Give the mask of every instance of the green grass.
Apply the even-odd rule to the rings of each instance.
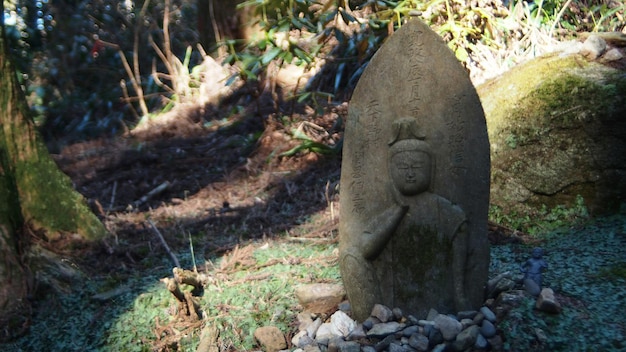
[[[623,274],[626,258],[623,249],[626,244],[626,216],[616,216],[609,218],[597,219],[583,226],[542,234],[542,245],[549,268],[544,275],[544,285],[553,288],[564,309],[560,315],[549,315],[533,310],[534,300],[528,299],[497,326],[505,335],[505,348],[510,351],[580,351],[593,350],[616,351],[625,349],[626,329],[622,313],[626,310],[626,279]],[[276,239],[249,243],[218,258],[198,264],[209,277],[209,283],[199,301],[205,316],[203,324],[218,327],[220,331],[218,343],[221,350],[243,351],[257,349],[253,334],[255,328],[266,325],[275,325],[285,333],[293,332],[295,316],[301,311],[293,292],[298,285],[316,282],[340,282],[335,244],[314,244]],[[113,288],[111,279],[104,277],[74,282],[67,294],[50,295],[45,302],[39,305],[29,334],[11,344],[0,345],[2,351],[151,351],[156,340],[155,327],[172,323],[170,312],[175,300],[159,280],[170,275],[168,258],[164,257],[149,270],[119,277],[118,285],[128,285],[129,290],[106,302],[94,301],[91,296]],[[504,271],[519,272],[519,265],[529,258],[531,246],[519,244],[492,247],[490,274],[495,275]],[[184,330],[180,325],[172,324],[181,333],[177,348],[182,351],[194,351],[199,343],[200,327]],[[182,253],[183,263],[190,263],[186,254]],[[537,338],[541,331],[546,335],[545,341]]]

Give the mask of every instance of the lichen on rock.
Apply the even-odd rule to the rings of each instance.
[[[533,215],[543,206],[574,206],[577,198],[582,196],[588,209],[593,213],[600,214],[617,210],[626,195],[626,78],[624,71],[585,59],[581,54],[562,55],[556,53],[538,58],[515,68],[501,76],[478,87],[478,91],[485,111],[491,145],[492,169],[492,183],[491,204],[521,215]]]

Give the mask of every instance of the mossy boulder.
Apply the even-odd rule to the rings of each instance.
[[[517,67],[497,78],[481,85],[477,89],[485,111],[491,145],[492,169],[491,204],[518,215],[533,216],[541,207],[574,206],[576,199],[582,197],[592,215],[617,211],[626,198],[626,72],[589,60],[578,54],[565,55],[553,54],[539,58]]]

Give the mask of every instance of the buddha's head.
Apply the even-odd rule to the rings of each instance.
[[[393,183],[397,190],[404,195],[410,196],[419,194],[428,190],[430,186],[433,162],[428,143],[424,141],[424,136],[418,133],[416,120],[412,118],[402,118],[395,121],[392,126],[393,128],[394,136],[390,143],[389,156],[389,163],[390,175]]]

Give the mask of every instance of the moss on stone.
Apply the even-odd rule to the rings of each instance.
[[[614,187],[610,184],[624,184],[623,175],[626,171],[626,76],[622,71],[589,61],[578,55],[564,57],[554,54],[537,59],[515,68],[502,76],[482,85],[477,89],[485,111],[491,145],[492,167],[492,192],[491,203],[509,211],[514,211],[521,216],[536,216],[542,206],[573,206],[577,196],[582,195],[593,212],[604,213],[621,195],[626,194],[626,187]]]
[[[90,210],[82,196],[74,190],[72,183],[68,176],[62,173],[57,166],[47,154],[44,146],[38,144],[36,155],[46,157],[34,157],[27,160],[17,162],[15,167],[17,183],[20,195],[20,201],[25,220],[38,229],[44,229],[48,237],[54,239],[61,233],[77,233],[83,238],[93,240],[101,237],[106,233],[106,229]]]

